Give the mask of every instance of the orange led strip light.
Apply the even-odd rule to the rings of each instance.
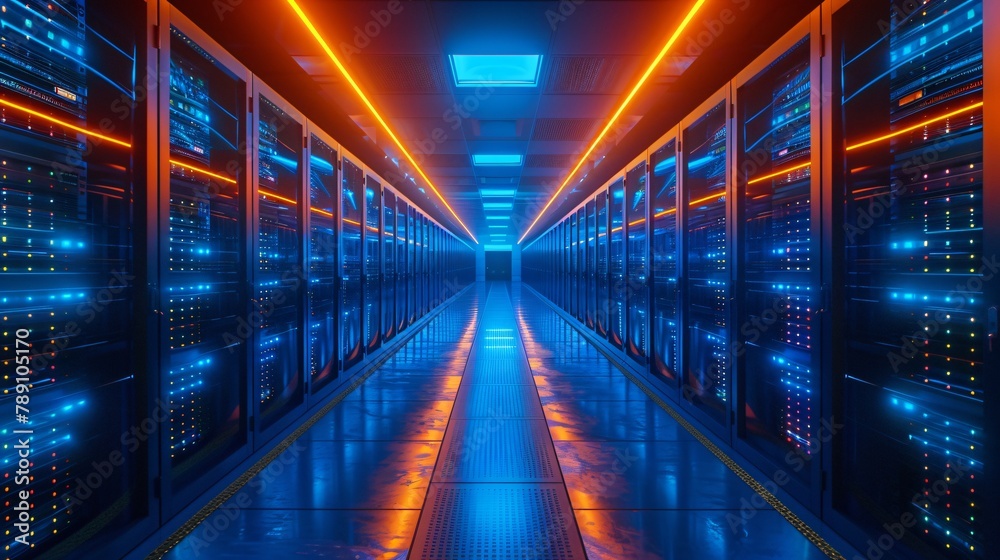
[[[0,99],[0,105],[6,106],[58,125],[85,135],[100,139],[127,148],[131,148],[131,144],[127,142],[93,131],[74,125],[56,118],[4,99]]]
[[[312,22],[295,0],[287,0],[288,3],[311,34],[338,69],[362,101],[416,171],[432,191],[442,202],[447,209],[476,244],[479,242],[434,184],[417,163],[415,159],[405,147],[370,101]]]
[[[763,182],[792,172],[798,170],[811,167],[812,163],[809,162],[792,167],[761,177],[756,178],[747,182],[748,185],[751,185]]]
[[[522,243],[546,212],[584,164],[588,158],[602,141],[615,123],[653,73],[659,66],[669,50],[676,42],[682,33],[707,0],[696,0],[695,4],[687,14],[681,23],[625,99],[601,132],[583,155],[564,181],[551,197],[517,243]]]
[[[213,172],[206,169],[200,168],[178,160],[170,159],[169,162],[174,165],[223,181],[232,184],[237,184],[237,181],[231,178]]]
[[[932,124],[969,112],[973,111],[984,106],[984,102],[977,103],[935,118],[928,120],[916,125],[876,138],[846,147],[846,151],[850,151],[887,140],[903,134],[908,133],[926,126]]]

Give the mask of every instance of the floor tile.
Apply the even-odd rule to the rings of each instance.
[[[419,509],[422,505],[440,447],[439,443],[417,442],[316,442],[299,442],[300,452],[288,455],[288,462],[274,461],[243,488],[251,495],[251,507],[265,509]]]
[[[559,441],[554,444],[574,509],[739,509],[745,501],[750,502],[756,494],[739,478],[698,441],[646,442],[575,442]]]
[[[545,415],[554,441],[661,441],[694,440],[694,436],[685,429],[656,404],[649,400],[645,402],[629,401],[549,401],[544,406]]]
[[[376,401],[355,399],[343,401],[321,419],[301,437],[305,441],[335,441],[358,440],[381,441],[441,441],[454,403],[448,400],[440,401]]]
[[[827,556],[813,545],[776,511],[720,511],[690,510],[668,511],[649,510],[641,511],[620,511],[585,510],[575,512],[590,560],[686,560],[690,559],[779,560],[824,560]]]
[[[206,525],[201,526],[174,548],[165,558],[169,560],[243,560],[249,558],[289,558],[304,557],[343,560],[404,558],[411,543],[420,513],[418,510],[240,510],[229,524],[218,519],[227,513],[219,510],[208,519],[211,529]],[[223,531],[213,530],[215,526],[226,526]]]

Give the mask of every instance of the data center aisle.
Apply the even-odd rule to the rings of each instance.
[[[197,527],[165,557],[173,559],[322,558],[347,559],[405,558],[413,537],[479,321],[486,293],[474,287],[446,308],[378,370],[304,434],[290,448]]]
[[[410,555],[413,560],[516,559],[582,560],[586,558],[521,338],[510,297],[508,284],[495,283],[490,286],[483,316],[450,420]]]
[[[741,508],[754,502],[755,493],[667,413],[635,386],[571,325],[530,290],[513,285],[513,300],[518,322],[562,472],[590,560],[720,558],[759,559],[818,559],[827,557],[772,508],[754,508],[741,517]]]
[[[295,556],[352,560],[400,558],[427,560],[487,559],[590,560],[684,558],[817,559],[826,557],[770,507],[758,509],[742,524],[740,508],[754,499],[752,490],[632,383],[545,302],[521,285],[496,284],[471,290],[447,308],[363,384],[314,425],[289,450],[204,521],[168,554],[168,558],[244,559]]]

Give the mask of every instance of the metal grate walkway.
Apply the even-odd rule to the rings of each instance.
[[[584,560],[586,556],[536,389],[506,285],[492,285],[458,394],[414,539],[410,557],[417,560],[494,559]]]

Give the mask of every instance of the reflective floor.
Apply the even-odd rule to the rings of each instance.
[[[169,553],[169,558],[240,558],[311,557],[355,560],[381,558],[461,559],[554,559],[822,558],[826,557],[772,508],[757,509],[742,523],[741,511],[755,496],[748,486],[614,367],[536,295],[515,285],[494,284],[469,291],[448,307],[379,370]]]

